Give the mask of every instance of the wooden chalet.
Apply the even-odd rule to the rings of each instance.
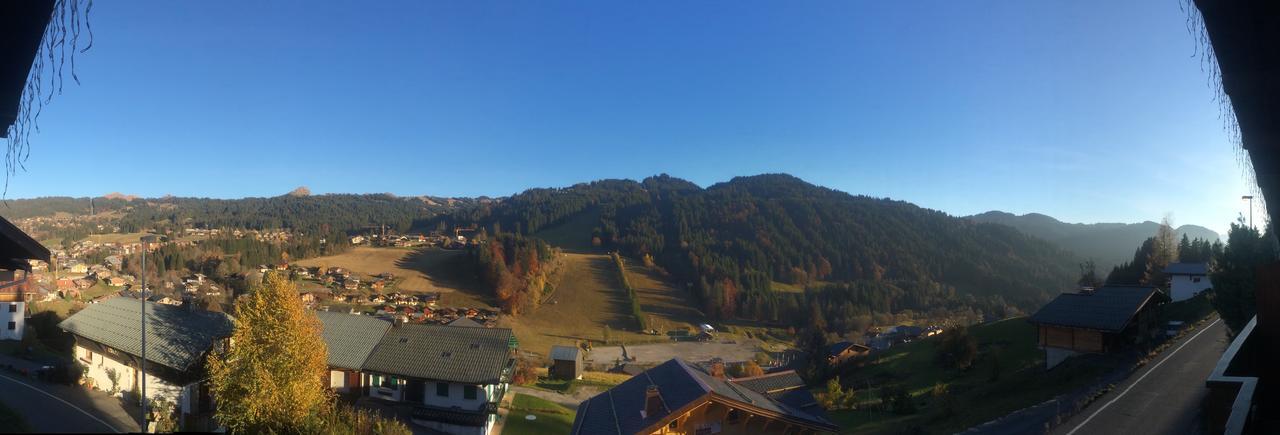
[[[1040,347],[1046,351],[1046,368],[1052,368],[1067,358],[1082,353],[1109,353],[1149,340],[1157,329],[1157,307],[1168,298],[1155,287],[1133,286],[1105,286],[1100,288],[1061,294],[1034,314],[1028,321],[1038,326],[1038,340]]]

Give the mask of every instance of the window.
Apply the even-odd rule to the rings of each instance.
[[[372,374],[370,375],[369,376],[369,381],[370,385],[374,385],[376,386],[381,385],[381,376],[376,374]]]
[[[449,384],[444,382],[438,382],[436,385],[436,392],[437,396],[444,397],[449,397]]]
[[[398,385],[398,379],[392,376],[387,376],[389,377],[384,378],[380,386],[386,388],[396,388]]]
[[[18,304],[16,303],[10,303],[9,306],[9,312],[12,313],[17,312]]]
[[[16,322],[12,321],[9,321],[7,327],[8,325],[8,330],[15,330],[16,328]]]
[[[477,397],[477,386],[467,385],[464,388],[464,399],[471,400],[475,400]]]

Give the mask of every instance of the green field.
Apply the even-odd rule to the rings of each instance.
[[[565,434],[571,430],[574,418],[574,412],[562,406],[546,400],[522,394],[515,394],[503,431],[503,435]],[[534,416],[535,420],[528,420],[526,416]]]
[[[895,433],[910,428],[919,428],[928,433],[951,433],[965,429],[1089,384],[1112,367],[1107,361],[1072,359],[1049,371],[1043,370],[1043,355],[1036,345],[1036,328],[1023,318],[1015,318],[971,328],[971,334],[978,343],[978,356],[972,368],[965,371],[944,368],[935,361],[937,336],[899,346],[886,351],[865,366],[846,373],[845,383],[857,389],[860,401],[858,410],[831,412],[832,418],[842,425],[845,434]],[[912,414],[896,414],[875,409],[881,403],[880,392],[882,386],[902,387],[911,392],[918,411]],[[947,385],[949,397],[934,399],[929,392],[938,384]],[[941,400],[948,400],[953,404],[949,413]]]

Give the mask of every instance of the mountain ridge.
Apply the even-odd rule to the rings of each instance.
[[[1067,223],[1042,213],[1028,213],[1021,215],[995,210],[964,217],[974,222],[993,223],[1010,226],[1029,235],[1046,240],[1078,255],[1083,259],[1092,259],[1100,270],[1108,270],[1113,266],[1130,260],[1133,252],[1149,237],[1154,236],[1159,224],[1150,220],[1137,223],[1123,223],[1105,222],[1088,224],[1082,223]],[[1215,231],[1199,225],[1186,224],[1175,228],[1175,235],[1180,238],[1184,233],[1191,239],[1202,238],[1211,242],[1220,240],[1221,236]]]

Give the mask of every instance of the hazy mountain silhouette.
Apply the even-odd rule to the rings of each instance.
[[[1096,263],[1099,270],[1108,270],[1114,265],[1131,260],[1134,252],[1145,240],[1155,234],[1159,224],[1151,221],[1139,223],[1103,223],[1087,224],[1062,222],[1052,217],[1037,213],[1029,213],[1021,216],[1001,211],[990,211],[966,218],[976,222],[996,223],[1011,226],[1029,235],[1049,241],[1086,259],[1092,258]],[[1191,239],[1200,238],[1216,242],[1221,236],[1214,231],[1204,227],[1195,225],[1183,225],[1175,229],[1179,239],[1184,233]]]

